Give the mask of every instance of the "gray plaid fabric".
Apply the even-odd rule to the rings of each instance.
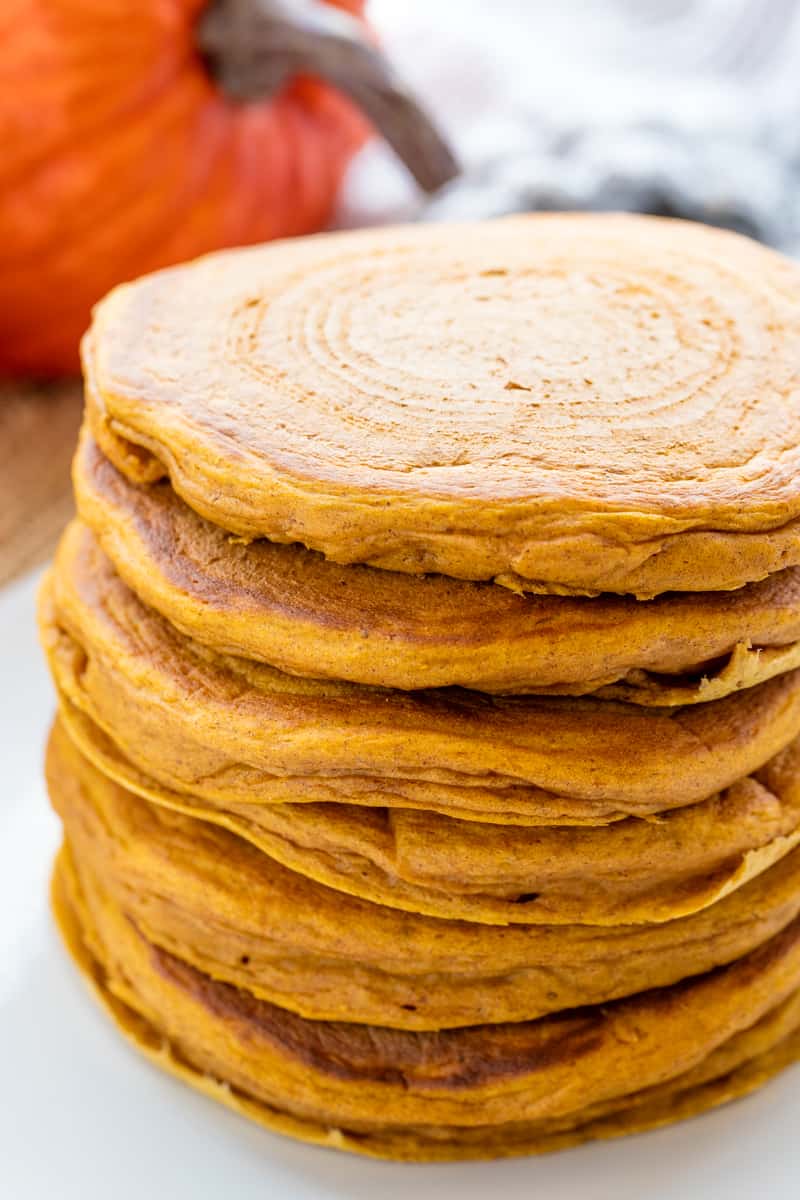
[[[800,253],[800,3],[795,0],[562,0],[555,4],[512,0],[519,40],[531,46],[531,87],[516,87],[494,145],[467,154],[465,174],[425,207],[427,218],[469,217],[539,209],[616,209],[684,216],[744,231],[792,253]]]

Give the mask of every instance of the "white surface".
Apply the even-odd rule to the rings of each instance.
[[[3,1072],[0,1111],[0,1196],[13,1200],[392,1200],[482,1200],[494,1194],[508,1200],[546,1196],[550,1200],[756,1200],[798,1200],[800,1176],[800,1069],[793,1069],[747,1100],[671,1129],[544,1158],[484,1164],[423,1167],[383,1164],[296,1144],[261,1130],[159,1073],[124,1043],[94,1004],[60,948],[48,914],[46,892],[49,863],[58,840],[57,824],[47,808],[41,777],[41,754],[53,700],[34,634],[34,579],[0,593],[0,701],[5,795],[0,817],[0,1063]]]

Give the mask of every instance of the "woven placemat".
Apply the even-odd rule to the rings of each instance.
[[[82,398],[81,383],[71,382],[45,385],[0,383],[0,586],[46,560],[51,554],[59,533],[73,512],[69,472],[80,421]]]

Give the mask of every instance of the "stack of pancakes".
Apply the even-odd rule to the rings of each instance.
[[[210,257],[118,289],[99,308],[85,345],[87,413],[73,474],[80,517],[66,532],[41,597],[42,632],[61,706],[48,753],[48,784],[66,833],[53,884],[56,912],[69,947],[121,1027],[157,1062],[270,1127],[334,1147],[405,1159],[485,1157],[544,1150],[668,1122],[747,1092],[800,1053],[800,268],[743,239],[686,224],[636,217],[533,216],[471,226],[421,227],[322,237]]]

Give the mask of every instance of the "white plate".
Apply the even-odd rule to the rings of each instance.
[[[49,863],[58,840],[57,823],[48,810],[41,780],[41,750],[54,701],[33,632],[34,579],[0,593],[0,700],[5,800],[0,813],[0,1196],[13,1200],[344,1200],[484,1200],[495,1195],[505,1200],[696,1200],[797,1199],[800,1189],[800,1070],[790,1070],[751,1098],[671,1129],[547,1157],[497,1163],[426,1167],[389,1165],[299,1145],[265,1132],[161,1074],[123,1043],[91,1000],[61,950],[48,915],[46,891]]]

